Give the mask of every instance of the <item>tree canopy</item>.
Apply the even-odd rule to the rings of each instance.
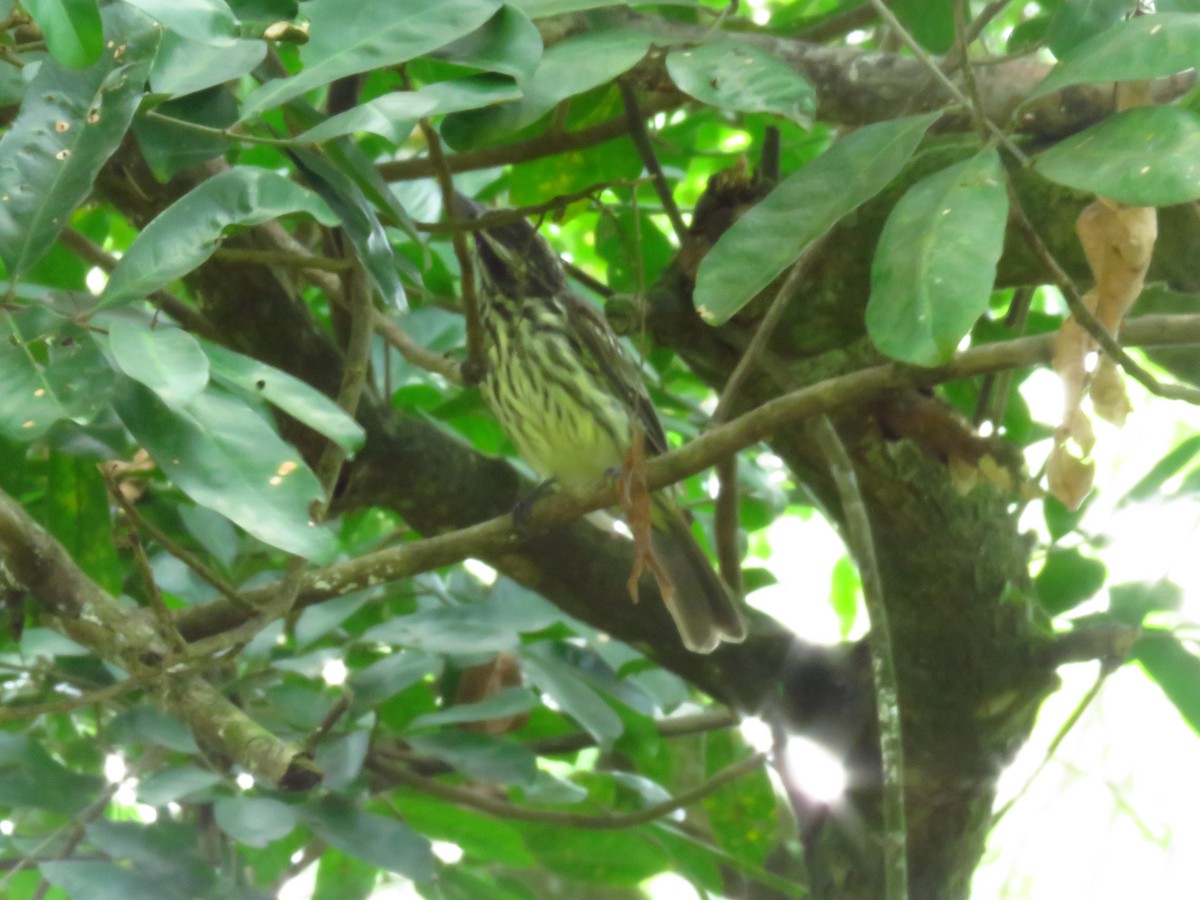
[[[1200,730],[1200,662],[1176,581],[1117,579],[1108,512],[1195,502],[1200,438],[1186,412],[1200,398],[1197,209],[1200,192],[1200,1],[734,0],[0,0],[0,592],[7,614],[0,652],[0,893],[15,898],[268,897],[307,877],[315,897],[355,898],[403,882],[423,898],[642,897],[646,881],[669,872],[705,897],[964,898],[1002,808],[996,787],[1071,662],[1098,662],[1094,695],[1113,672],[1137,670]],[[630,598],[637,545],[589,513],[618,505],[613,483],[582,496],[542,493],[474,388],[479,366],[471,230],[529,219],[560,255],[574,291],[604,314],[638,363],[674,450],[644,465],[651,489],[673,484],[717,566],[750,607],[750,636],[703,656],[683,647],[652,577]],[[846,542],[826,595],[789,597],[795,608],[832,605],[843,640],[823,644],[755,606],[806,556],[780,524],[824,518]],[[1104,447],[1151,402],[1172,437],[1124,489],[1105,482]],[[846,778],[836,796],[821,796],[805,778],[799,744],[823,746]],[[470,222],[453,212],[455,190],[488,208]]]

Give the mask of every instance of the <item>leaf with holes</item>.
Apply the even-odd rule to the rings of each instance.
[[[143,93],[144,83],[159,40],[159,26],[140,13],[119,3],[103,11],[106,30],[115,44],[95,64],[83,69],[69,69],[52,59],[44,60],[33,77],[25,101],[12,124],[0,140],[0,172],[4,172],[4,185],[0,192],[0,258],[14,281],[27,272],[52,245],[73,211],[92,193],[97,173],[120,144],[129,127]]]

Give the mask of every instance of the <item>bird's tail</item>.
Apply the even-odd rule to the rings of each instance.
[[[747,632],[746,620],[729,590],[722,581],[693,535],[683,513],[672,505],[656,503],[651,540],[654,551],[673,583],[675,592],[668,606],[684,644],[690,650],[697,653],[710,653],[722,642],[739,642],[745,639]]]

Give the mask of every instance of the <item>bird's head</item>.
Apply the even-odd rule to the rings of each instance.
[[[546,241],[528,221],[520,219],[495,225],[473,232],[479,266],[479,276],[485,290],[512,299],[542,296],[553,296],[565,290],[566,284],[562,263]],[[477,219],[487,211],[485,207],[461,195],[455,195],[454,212],[463,219]]]

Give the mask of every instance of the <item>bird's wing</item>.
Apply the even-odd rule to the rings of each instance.
[[[597,310],[580,298],[572,294],[568,294],[563,298],[572,333],[577,335],[584,352],[584,360],[590,360],[596,372],[610,389],[626,406],[644,429],[648,448],[652,454],[666,453],[668,446],[665,432],[645,388],[641,372]]]

